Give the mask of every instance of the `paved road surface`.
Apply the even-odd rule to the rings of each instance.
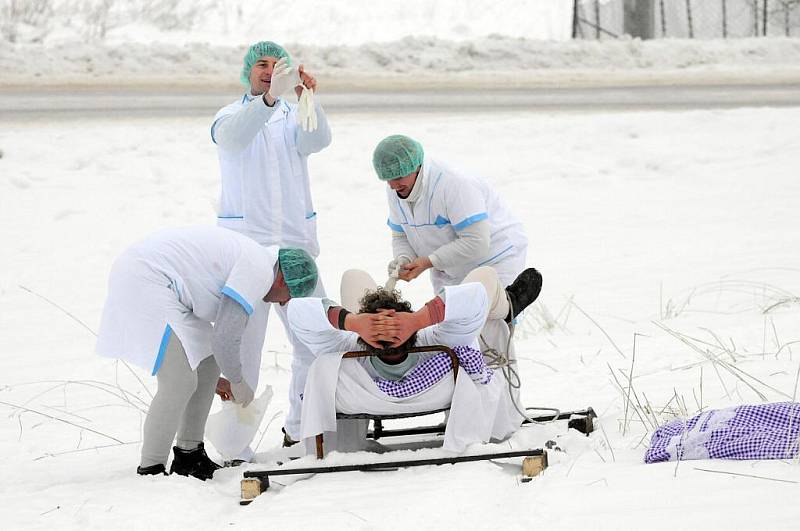
[[[800,85],[769,85],[763,86],[727,85],[723,86],[633,87],[611,88],[544,88],[494,91],[460,90],[452,93],[428,91],[422,92],[385,92],[321,93],[320,97],[329,113],[428,112],[456,112],[485,111],[491,108],[503,111],[575,112],[702,109],[765,106],[800,106]],[[101,90],[84,90],[71,91],[57,90],[21,91],[0,90],[0,120],[45,118],[50,119],[73,119],[79,116],[93,117],[210,116],[237,96],[232,92],[177,92]]]

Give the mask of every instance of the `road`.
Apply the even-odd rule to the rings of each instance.
[[[767,106],[771,107],[800,106],[800,84],[778,85],[652,86],[585,88],[540,88],[491,91],[479,90],[396,92],[330,92],[319,95],[329,113],[439,112],[484,112],[490,109],[505,111],[578,112],[705,109]],[[146,90],[86,90],[47,89],[34,91],[0,90],[0,120],[48,118],[53,119],[73,119],[78,116],[91,117],[209,116],[236,97],[235,93],[219,91],[189,92]]]

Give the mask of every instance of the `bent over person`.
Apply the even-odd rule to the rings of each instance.
[[[263,247],[248,238],[229,230],[216,227],[191,227],[163,230],[131,246],[118,257],[113,264],[97,342],[99,355],[126,360],[157,376],[158,388],[145,419],[139,475],[165,474],[169,450],[177,434],[170,472],[208,480],[219,466],[206,456],[203,442],[205,426],[220,371],[231,381],[231,399],[245,407],[251,402],[258,384],[261,354],[267,323],[267,303],[285,304],[293,297],[304,297],[311,293],[317,281],[317,267],[308,252],[294,248]]]
[[[304,89],[317,91],[317,80],[305,70],[303,65],[295,66],[286,50],[274,42],[264,41],[251,45],[244,58],[240,79],[247,89],[241,97],[218,111],[211,127],[211,138],[217,146],[221,177],[221,195],[217,224],[248,236],[263,246],[297,247],[316,258],[319,254],[316,226],[316,215],[311,199],[308,157],[330,145],[331,133],[325,113],[317,101],[313,106],[318,120],[314,131],[298,125],[299,107],[286,98],[294,91],[299,97]],[[298,439],[302,395],[307,369],[313,358],[302,343],[297,341],[286,324],[285,309],[276,307],[293,347],[292,376],[289,392],[290,407],[285,423],[285,446]],[[325,296],[322,284],[315,287],[314,296]]]

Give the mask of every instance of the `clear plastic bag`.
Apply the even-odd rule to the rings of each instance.
[[[239,457],[251,443],[258,430],[273,396],[272,388],[268,385],[261,395],[245,408],[230,401],[223,402],[221,410],[209,416],[206,425],[205,436],[225,459],[234,459]]]

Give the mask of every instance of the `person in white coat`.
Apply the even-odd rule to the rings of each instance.
[[[443,287],[459,284],[474,269],[485,265],[494,269],[502,286],[507,287],[508,311],[504,321],[509,325],[518,312],[513,309],[526,306],[538,297],[542,284],[542,276],[533,268],[525,269],[528,240],[522,225],[496,191],[484,179],[457,171],[425,154],[422,145],[412,138],[402,135],[393,135],[382,140],[373,151],[373,166],[379,179],[387,183],[386,189],[389,211],[387,223],[391,230],[393,257],[388,266],[389,274],[409,282],[428,269],[435,294]],[[509,328],[501,322],[497,322],[482,332],[482,350],[493,349],[510,358],[513,354]],[[513,283],[520,276],[525,282]]]
[[[309,296],[317,282],[317,269],[312,257],[301,249],[259,245],[250,239],[227,229],[210,226],[162,230],[128,248],[115,261],[112,267],[96,347],[98,354],[131,362],[158,377],[158,389],[150,405],[144,427],[141,461],[137,471],[140,475],[165,474],[170,445],[178,434],[170,472],[209,480],[219,466],[208,458],[203,447],[204,429],[220,371],[229,379],[232,399],[245,407],[252,400],[258,384],[261,354],[266,329],[268,303],[286,304],[291,298]]]
[[[290,324],[300,339],[307,343],[318,359],[313,365],[306,385],[302,422],[302,438],[309,439],[319,433],[340,431],[345,426],[347,444],[356,450],[365,437],[366,422],[335,422],[336,411],[351,413],[397,414],[432,410],[453,405],[444,441],[446,450],[461,451],[467,444],[505,438],[518,428],[523,418],[515,403],[515,397],[506,392],[508,385],[504,373],[487,369],[479,350],[457,385],[429,363],[437,353],[408,354],[407,347],[441,344],[457,349],[464,347],[478,349],[477,336],[488,321],[503,320],[508,309],[506,298],[496,272],[490,267],[480,267],[469,273],[461,285],[445,287],[422,308],[413,313],[409,303],[402,300],[398,292],[379,288],[371,277],[363,271],[349,270],[343,275],[341,293],[343,308],[325,299],[307,298],[294,300],[288,306]],[[367,358],[341,359],[341,353],[353,350],[369,350],[379,355]],[[394,384],[405,388],[400,395],[389,396],[379,387]],[[329,447],[344,450],[341,441],[326,435],[326,440],[335,441]],[[483,369],[474,371],[477,364]]]
[[[317,80],[300,65],[295,67],[285,49],[274,42],[264,41],[252,45],[245,56],[240,78],[247,90],[241,97],[217,113],[211,127],[211,138],[217,146],[221,177],[221,193],[218,224],[248,236],[263,246],[276,245],[303,249],[316,258],[320,252],[316,229],[317,216],[312,203],[308,165],[308,157],[330,145],[331,133],[325,113],[317,101],[314,105],[317,121],[315,130],[307,130],[298,124],[298,105],[289,101],[285,96],[293,91],[299,96],[304,89],[317,91]],[[286,324],[286,310],[276,307],[293,347],[292,376],[289,392],[290,407],[285,423],[285,444],[290,445],[299,435],[300,410],[306,373],[312,357],[303,344],[297,341]],[[324,287],[319,283],[314,292],[314,296],[324,296]],[[226,382],[221,381],[221,388],[225,388]]]

